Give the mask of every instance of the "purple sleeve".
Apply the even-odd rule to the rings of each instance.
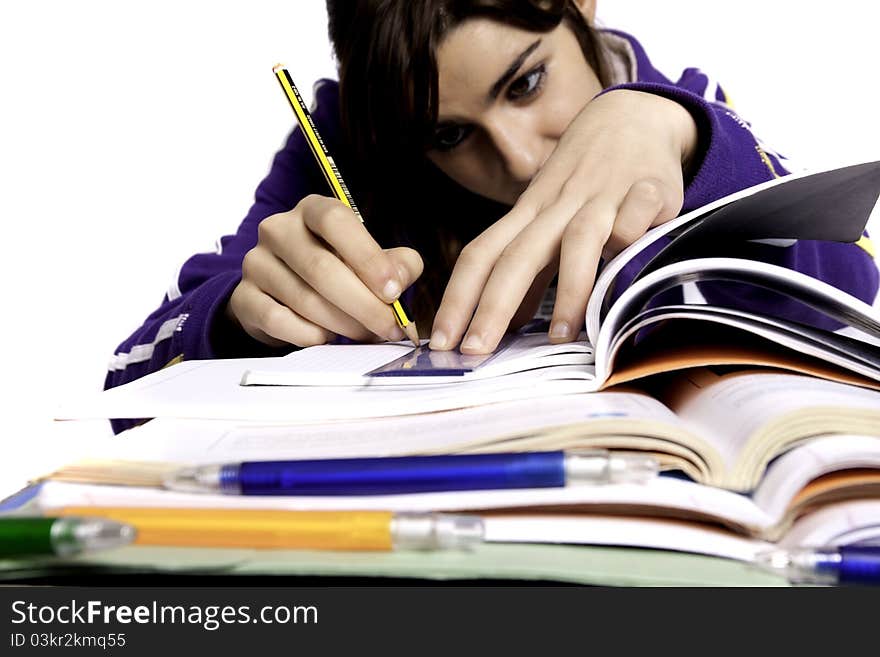
[[[136,331],[118,346],[110,362],[105,382],[105,389],[126,383],[180,360],[204,359],[225,356],[262,355],[272,353],[270,349],[240,331],[220,330],[227,327],[222,318],[226,303],[241,277],[241,265],[244,255],[256,245],[258,226],[265,217],[292,209],[302,198],[311,193],[325,193],[323,179],[301,132],[298,128],[290,134],[284,147],[275,156],[269,173],[257,188],[253,205],[235,233],[221,238],[215,251],[193,255],[182,265],[178,278],[159,306]],[[326,83],[316,87],[316,106],[311,113],[324,136],[335,134],[338,108],[335,83]],[[114,423],[114,429],[121,430],[127,423]]]
[[[738,116],[724,101],[724,94],[720,87],[706,91],[709,79],[696,69],[687,69],[677,83],[640,82],[622,85],[608,89],[628,89],[657,94],[678,102],[688,110],[696,122],[699,136],[693,167],[685,187],[683,212],[690,211],[745,188],[788,174],[783,158],[764,146],[751,131],[750,125]],[[875,300],[878,288],[878,269],[871,255],[859,245],[812,241],[798,241],[780,245],[744,243],[743,256],[793,269],[828,283],[870,304]],[[776,316],[830,329],[840,328],[840,324],[787,297],[751,286],[716,283],[701,283],[698,288],[708,303]],[[645,262],[640,258],[627,269],[630,277],[620,280],[622,290]]]

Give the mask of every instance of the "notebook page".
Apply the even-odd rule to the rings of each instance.
[[[321,345],[300,350],[281,358],[265,359],[256,367],[249,368],[242,376],[242,385],[311,386],[397,386],[434,385],[494,377],[544,367],[563,365],[589,365],[592,361],[592,350],[586,343],[550,344],[546,333],[507,335],[496,352],[488,355],[466,355],[455,350],[445,352],[429,350],[424,346],[417,352],[407,343],[336,345]],[[408,376],[371,377],[368,373],[398,360],[402,361],[398,368]],[[440,370],[472,370],[450,376],[439,376]],[[424,369],[425,375],[419,376],[412,373]]]
[[[268,358],[243,373],[242,385],[280,385],[284,384],[297,385],[361,385],[364,374],[388,362],[392,361],[413,351],[412,344],[396,343],[372,344],[319,345],[298,350],[280,358]],[[273,374],[278,378],[264,382],[263,373]]]
[[[493,379],[420,386],[340,387],[329,390],[319,387],[239,386],[242,371],[258,364],[259,358],[184,362],[116,388],[72,399],[56,410],[55,419],[181,417],[185,418],[254,420],[275,422],[304,423],[413,414],[475,406],[483,404],[593,391],[595,387],[591,365],[563,366],[516,373]]]

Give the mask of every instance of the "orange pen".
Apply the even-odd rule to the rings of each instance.
[[[386,511],[304,511],[134,507],[66,507],[52,510],[54,516],[75,516],[86,515],[107,518],[132,525],[137,531],[136,545],[219,548],[290,549],[364,551],[388,551],[396,549],[419,549],[423,550],[467,548],[483,540],[483,523],[479,516],[432,513],[394,513]]]

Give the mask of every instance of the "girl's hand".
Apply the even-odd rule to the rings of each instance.
[[[293,210],[268,217],[259,224],[258,244],[245,255],[242,266],[242,279],[227,304],[227,316],[235,321],[252,337],[273,347],[288,344],[307,346],[325,343],[339,334],[358,341],[399,340],[405,337],[388,305],[422,274],[422,260],[416,251],[407,248],[381,249],[369,234],[359,218],[344,204],[334,199],[313,195],[303,199]]]
[[[632,90],[613,90],[594,99],[574,118],[547,161],[509,212],[464,248],[458,258],[433,325],[431,349],[452,349],[461,341],[462,353],[487,353],[493,351],[516,315],[515,326],[529,320],[554,272],[558,270],[557,292],[549,336],[555,343],[575,340],[583,324],[585,311],[601,257],[611,257],[645,233],[647,229],[676,217],[683,203],[683,167],[695,149],[698,134],[693,118],[680,104],[656,95]]]

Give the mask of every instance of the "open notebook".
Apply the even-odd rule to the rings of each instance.
[[[586,312],[586,336],[574,344],[553,346],[539,336],[509,336],[494,354],[482,357],[410,348],[404,344],[323,346],[300,350],[280,359],[267,359],[244,372],[243,385],[338,386],[391,386],[432,385],[498,377],[553,366],[582,366],[587,389],[596,390],[633,377],[633,364],[639,364],[639,375],[699,364],[772,364],[810,373],[844,372],[880,383],[880,312],[854,297],[802,273],[748,258],[748,240],[785,238],[854,241],[860,237],[880,193],[880,161],[801,176],[789,176],[739,192],[656,228],[630,246],[604,268],[595,284]],[[826,318],[848,327],[848,336],[771,315],[704,303],[658,304],[657,297],[670,288],[698,284],[724,285],[734,283],[740,292],[770,290],[810,308]],[[656,253],[626,290],[614,299],[618,276],[630,262],[648,249]]]

